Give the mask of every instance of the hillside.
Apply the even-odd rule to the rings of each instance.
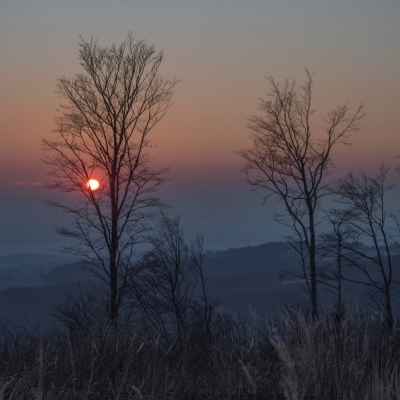
[[[263,271],[267,273],[274,273],[280,270],[297,266],[298,262],[297,254],[289,244],[285,242],[272,242],[256,246],[249,246],[241,248],[236,248],[220,251],[207,251],[204,269],[208,274],[219,274],[226,275],[256,271]]]
[[[273,316],[283,304],[309,304],[305,285],[301,280],[289,275],[279,280],[279,274],[287,268],[298,274],[302,273],[296,253],[286,242],[273,242],[257,246],[207,252],[204,270],[207,280],[207,287],[210,298],[218,301],[218,309],[232,313],[241,312],[247,314],[250,308],[261,315]],[[47,314],[53,305],[62,302],[68,293],[72,293],[78,288],[86,288],[94,278],[90,273],[82,269],[82,264],[77,262],[59,265],[55,262],[49,262],[48,258],[38,256],[31,265],[19,265],[0,269],[0,321],[11,319],[27,320],[47,324],[53,321]],[[372,306],[371,301],[366,302],[363,286],[348,282],[343,282],[343,300],[354,305],[358,302]],[[333,295],[320,285],[319,296],[321,305],[327,307],[335,301]],[[358,270],[347,270],[346,274],[354,279],[363,279]],[[396,313],[400,313],[400,304],[396,300],[394,307]],[[15,259],[10,258],[7,262],[16,264]],[[400,256],[396,255],[396,263],[400,263]]]

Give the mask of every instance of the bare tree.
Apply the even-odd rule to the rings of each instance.
[[[400,283],[395,274],[393,255],[393,245],[398,245],[395,235],[391,234],[388,218],[392,217],[396,220],[396,216],[389,214],[385,204],[387,192],[394,187],[386,183],[389,169],[382,164],[376,175],[370,175],[363,171],[358,175],[351,173],[338,181],[335,191],[340,197],[338,201],[352,209],[352,216],[345,221],[350,230],[351,234],[343,244],[345,250],[344,259],[363,273],[366,280],[362,281],[347,278],[347,280],[365,285],[370,297],[384,314],[387,328],[392,333],[394,326],[394,318],[392,304],[395,285]],[[365,249],[363,242],[371,243],[373,247],[372,252]]]
[[[55,140],[42,139],[45,156],[43,161],[52,167],[49,174],[54,179],[47,187],[77,194],[78,205],[50,202],[46,203],[71,214],[74,220],[74,228],[59,228],[57,232],[66,237],[76,239],[76,244],[65,247],[66,251],[84,258],[89,262],[91,270],[107,283],[109,290],[109,317],[113,325],[117,326],[118,314],[135,254],[136,245],[144,240],[144,235],[149,229],[148,221],[156,209],[164,205],[153,193],[166,180],[165,175],[167,168],[154,168],[148,151],[153,147],[148,134],[164,116],[170,106],[176,79],[166,80],[159,75],[159,68],[163,59],[163,53],[155,51],[154,47],[136,39],[130,33],[120,46],[100,47],[96,40],[86,41],[81,39],[78,58],[85,72],[70,79],[63,77],[57,80],[57,92],[64,102],[59,110],[59,115],[56,119]],[[87,182],[91,179],[99,180],[100,187],[93,191]]]
[[[184,232],[180,224],[180,216],[172,217],[162,211],[158,220],[156,234],[149,239],[153,247],[142,258],[142,267],[139,273],[131,282],[129,296],[132,305],[142,322],[153,327],[156,331],[161,332],[164,338],[179,342],[192,336],[200,337],[210,345],[212,341],[216,302],[210,300],[206,285],[206,279],[203,268],[205,257],[203,249],[203,237],[199,235],[190,243],[185,242]]]
[[[271,86],[270,100],[262,100],[258,108],[264,115],[251,117],[249,125],[253,146],[249,149],[243,149],[237,153],[247,161],[243,170],[247,176],[247,182],[256,190],[266,191],[265,201],[274,194],[284,205],[288,218],[283,222],[292,226],[299,238],[299,242],[305,245],[308,260],[310,296],[313,317],[318,319],[316,263],[316,222],[318,206],[322,197],[328,193],[328,184],[326,178],[334,167],[331,157],[332,148],[339,144],[350,145],[350,133],[359,130],[358,121],[364,116],[362,103],[352,116],[348,117],[348,104],[338,106],[330,112],[325,120],[327,126],[324,133],[312,133],[310,124],[313,113],[312,102],[313,75],[306,69],[307,81],[298,91],[295,81],[286,81],[282,87],[271,77],[267,78]]]
[[[197,272],[195,268],[199,266],[197,249],[186,244],[183,230],[180,225],[180,217],[170,217],[162,211],[157,224],[156,235],[149,239],[153,247],[144,257],[144,267],[138,278],[132,281],[132,293],[135,302],[141,305],[141,310],[159,331],[163,332],[164,337],[170,337],[172,332],[176,339],[180,341],[185,338],[189,328],[189,311],[193,304],[194,294],[197,283]]]
[[[190,244],[190,253],[192,268],[197,278],[196,280],[200,290],[199,300],[195,303],[194,308],[197,314],[199,314],[199,324],[207,343],[211,346],[213,338],[212,328],[216,307],[218,302],[209,298],[209,296],[206,285],[206,278],[204,274],[203,265],[206,257],[203,248],[203,237],[198,235],[194,241]]]
[[[335,322],[340,324],[344,313],[343,307],[342,284],[346,279],[343,275],[343,269],[352,265],[348,260],[354,261],[354,258],[348,250],[346,246],[353,236],[354,232],[350,223],[355,211],[351,208],[344,209],[331,209],[326,212],[326,219],[329,224],[330,231],[321,233],[318,238],[317,252],[321,259],[322,265],[318,269],[317,280],[325,285],[325,290],[336,295],[336,304],[334,308],[335,318]]]

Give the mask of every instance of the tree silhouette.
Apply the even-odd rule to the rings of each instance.
[[[399,247],[398,237],[393,234],[388,220],[392,219],[396,223],[398,223],[397,215],[390,214],[387,209],[386,202],[387,194],[394,186],[387,184],[389,168],[381,164],[376,174],[372,175],[362,171],[357,175],[351,172],[345,177],[339,180],[334,190],[340,196],[338,202],[345,204],[352,213],[350,218],[345,221],[349,234],[346,241],[341,244],[344,250],[343,258],[351,265],[355,267],[363,273],[365,281],[345,278],[353,282],[362,284],[367,288],[367,292],[378,308],[384,314],[386,326],[391,334],[395,324],[395,318],[393,314],[393,297],[398,291],[397,286],[400,282],[397,275],[393,247]],[[360,245],[363,241],[372,243],[373,252],[367,251]]]
[[[154,47],[136,39],[130,34],[119,46],[100,47],[96,40],[86,41],[81,38],[78,57],[85,73],[77,74],[72,80],[62,76],[57,82],[57,93],[65,101],[59,110],[59,115],[56,119],[55,140],[42,139],[42,144],[45,151],[44,162],[52,167],[49,174],[53,179],[47,187],[77,193],[78,205],[72,205],[56,202],[46,202],[51,206],[59,208],[73,216],[73,228],[59,228],[57,233],[77,240],[74,245],[64,247],[66,251],[88,260],[88,268],[106,282],[109,292],[109,319],[117,327],[118,313],[133,263],[136,246],[144,240],[144,235],[149,229],[149,220],[157,208],[163,207],[163,203],[152,193],[166,181],[165,174],[169,168],[153,168],[149,151],[153,146],[149,138],[149,133],[164,116],[170,106],[176,79],[166,80],[159,75],[159,68],[163,59],[163,53],[155,51]],[[91,178],[99,180],[100,186],[96,191],[86,185]]]
[[[348,105],[339,105],[329,113],[325,121],[327,125],[324,133],[313,133],[311,129],[311,117],[315,111],[312,107],[312,96],[313,76],[306,68],[307,82],[297,90],[295,81],[290,83],[287,79],[282,87],[271,77],[267,78],[271,86],[270,100],[262,100],[259,106],[262,116],[251,116],[249,125],[253,147],[237,152],[247,161],[243,169],[247,176],[247,182],[256,190],[262,190],[267,193],[265,200],[274,195],[284,204],[286,215],[277,217],[278,222],[290,227],[297,238],[296,251],[301,251],[302,260],[307,260],[309,274],[307,278],[313,316],[318,319],[316,261],[316,220],[318,207],[322,197],[328,194],[329,183],[326,179],[333,167],[331,156],[332,148],[339,144],[350,145],[350,133],[358,130],[358,121],[364,116],[362,103],[352,116],[348,117]]]

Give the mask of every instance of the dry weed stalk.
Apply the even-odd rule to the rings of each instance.
[[[134,393],[134,399],[137,398],[141,400],[143,399],[143,397],[140,391],[136,386],[132,385],[128,385],[129,389],[130,387]]]
[[[248,382],[251,387],[252,391],[252,395],[256,395],[257,393],[257,389],[254,381],[251,375],[249,370],[239,357],[239,363],[240,363],[243,370],[246,378]]]
[[[43,399],[44,387],[44,371],[43,350],[43,342],[41,337],[40,336],[38,348],[39,346],[38,365],[38,381],[37,388],[35,392],[35,400],[41,400]]]
[[[275,398],[279,391],[286,400],[312,399],[324,400],[400,400],[400,368],[399,363],[400,339],[387,337],[380,329],[379,320],[374,324],[368,320],[354,318],[350,313],[346,314],[340,326],[328,319],[321,320],[317,327],[314,322],[306,320],[300,311],[292,310],[284,320],[273,321],[270,325],[263,324],[263,330],[253,327],[244,328],[243,324],[224,326],[224,335],[211,346],[198,342],[197,338],[169,348],[160,343],[160,339],[121,330],[115,335],[104,337],[104,331],[92,336],[76,336],[65,333],[49,332],[42,336],[38,332],[0,335],[0,400],[31,399],[38,398],[52,400],[76,399],[80,400],[128,398],[132,400],[157,399],[185,400],[190,399],[237,399],[245,397],[252,398]]]
[[[278,354],[279,357],[283,364],[287,374],[283,374],[283,379],[282,386],[284,391],[285,399],[288,400],[299,400],[297,390],[298,385],[297,382],[297,378],[295,370],[295,363],[291,359],[289,352],[285,344],[279,336],[276,328],[272,328],[272,335],[270,341],[273,346]]]

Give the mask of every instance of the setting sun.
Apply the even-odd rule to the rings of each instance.
[[[87,182],[87,187],[91,190],[93,191],[99,188],[99,182],[97,180],[93,179],[92,179]]]

